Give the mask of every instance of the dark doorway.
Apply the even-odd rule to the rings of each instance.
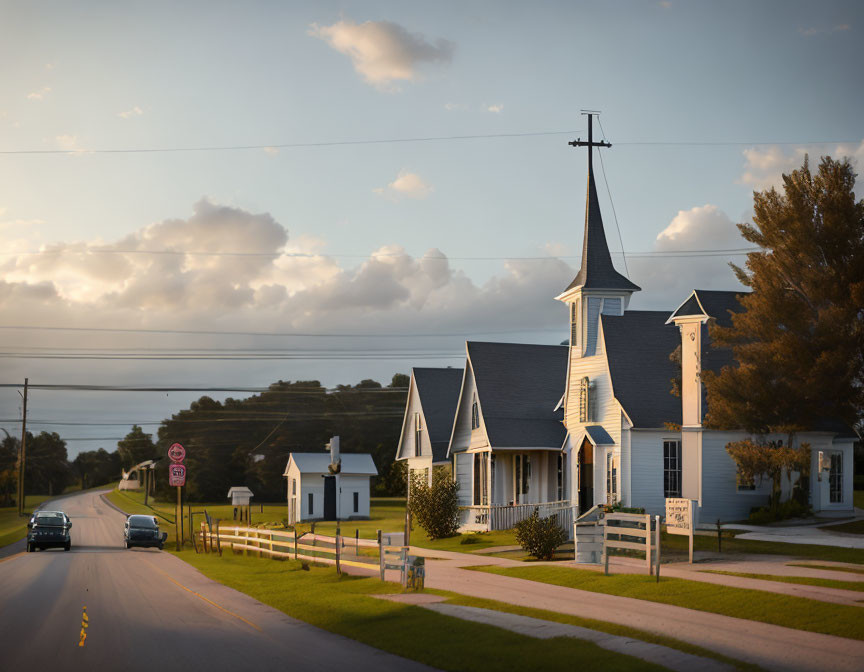
[[[594,454],[593,445],[585,438],[579,452],[578,463],[578,470],[579,486],[578,493],[579,513],[581,514],[589,510],[594,504],[593,492],[594,462]]]
[[[323,515],[323,519],[329,521],[336,520],[336,483],[335,476],[324,476],[324,494]]]

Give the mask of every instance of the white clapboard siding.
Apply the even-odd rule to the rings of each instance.
[[[459,452],[455,454],[454,466],[455,468],[455,478],[459,484],[458,495],[459,506],[470,506],[472,503],[472,491],[473,463],[474,453]]]

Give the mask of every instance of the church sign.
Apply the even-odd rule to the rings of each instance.
[[[695,518],[695,501],[683,498],[666,498],[666,513],[665,517],[666,523],[667,533],[671,534],[686,535],[689,537],[689,560],[692,565],[693,560],[694,540]]]

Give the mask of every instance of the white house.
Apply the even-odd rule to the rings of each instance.
[[[562,395],[562,382],[568,349],[564,346],[479,342],[467,342],[466,347],[466,364],[448,452],[453,460],[454,478],[461,484],[458,493],[462,509],[461,530],[505,529],[530,514],[538,503],[553,503],[560,508],[570,508],[567,480],[566,456],[561,449],[565,436],[562,411],[557,407]]]
[[[426,368],[414,367],[412,371],[402,428],[396,456],[397,460],[407,461],[408,483],[410,488],[412,475],[420,473],[424,475],[427,483],[431,485],[433,466],[449,465],[447,453],[456,408],[463,377],[463,369],[453,368]]]
[[[290,524],[315,520],[347,520],[368,519],[370,515],[370,479],[378,473],[371,455],[347,453],[339,456],[339,437],[333,437],[325,452],[311,453],[290,453],[284,474],[287,480],[288,519]]]

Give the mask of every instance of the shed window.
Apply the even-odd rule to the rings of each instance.
[[[313,500],[313,493],[309,491],[308,496],[308,513],[310,516],[314,513]]]
[[[663,442],[663,463],[664,485],[664,497],[669,498],[677,498],[681,497],[682,464],[681,463],[681,442],[677,440],[667,440]]]
[[[829,481],[829,503],[842,503],[843,499],[843,490],[842,486],[843,474],[842,453],[838,452],[833,452],[830,456]]]
[[[354,492],[353,495],[353,510],[355,513],[359,512],[359,492]]]

